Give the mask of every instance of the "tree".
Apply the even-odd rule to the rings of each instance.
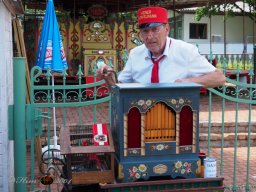
[[[256,19],[256,0],[247,0],[239,1],[225,0],[224,4],[220,4],[215,2],[216,1],[209,1],[208,5],[203,7],[200,7],[196,9],[195,19],[198,21],[200,21],[202,17],[210,17],[217,14],[224,13],[224,17],[225,19],[229,17],[231,17],[238,13],[243,14],[246,16],[247,16],[253,20],[254,22]],[[246,6],[249,9],[245,9]]]

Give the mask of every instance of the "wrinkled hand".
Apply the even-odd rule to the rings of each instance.
[[[96,74],[98,78],[102,80],[103,79],[105,80],[108,85],[112,85],[115,84],[115,77],[114,75],[115,71],[109,66],[105,64],[103,64],[96,70]]]
[[[96,71],[97,77],[101,79],[107,79],[107,78],[112,76],[113,69],[109,66],[105,64],[102,64]]]

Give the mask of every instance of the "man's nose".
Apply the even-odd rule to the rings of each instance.
[[[147,36],[148,38],[152,38],[154,35],[153,31],[149,30]]]

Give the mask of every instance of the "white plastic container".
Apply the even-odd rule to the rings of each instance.
[[[204,159],[204,178],[215,178],[217,174],[216,160],[217,159],[208,157]]]

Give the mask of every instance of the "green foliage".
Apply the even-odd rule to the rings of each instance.
[[[220,11],[218,7],[212,6],[206,6],[204,7],[200,7],[196,9],[195,20],[197,21],[201,20],[201,18],[206,16],[209,17],[215,15]]]
[[[246,12],[243,8],[239,7],[237,3],[236,2],[223,4],[214,4],[214,0],[212,4],[208,4],[208,6],[200,7],[196,9],[195,15],[195,19],[196,21],[200,21],[203,17],[209,17],[213,16],[217,14],[225,13],[224,15],[224,19],[235,16],[237,12],[233,10],[239,10],[240,13],[245,15],[254,20],[256,17],[256,10],[254,9],[256,4],[256,0],[244,0],[244,4],[245,2],[249,8],[249,11]]]

